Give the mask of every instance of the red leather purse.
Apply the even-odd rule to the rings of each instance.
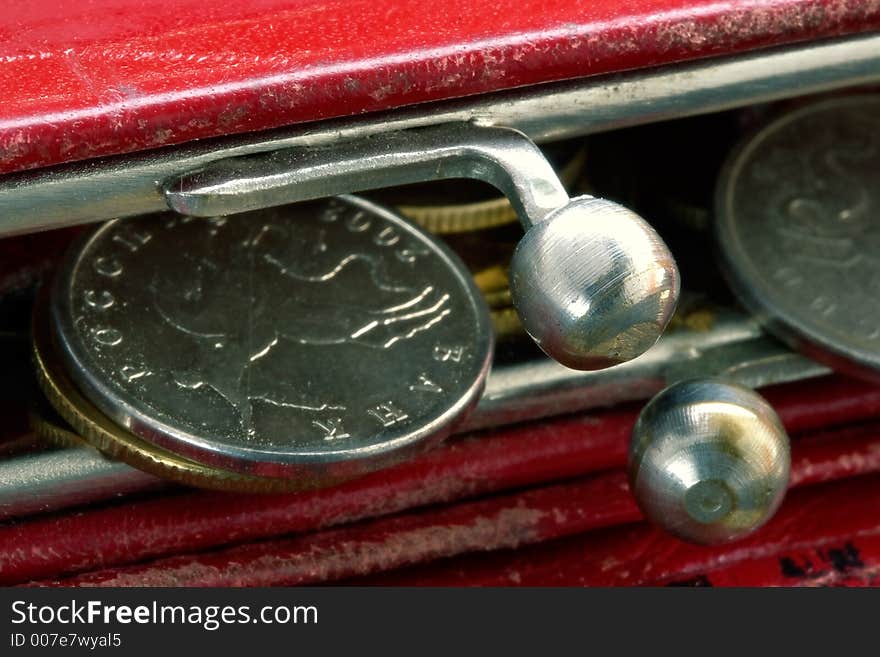
[[[201,163],[288,146],[335,142],[412,127],[468,120],[518,129],[538,142],[848,87],[880,79],[880,4],[853,0],[566,2],[487,0],[388,3],[267,0],[239,5],[177,0],[160,8],[131,0],[107,0],[63,7],[41,0],[6,9],[0,20],[6,38],[0,52],[0,293],[8,354],[22,354],[24,294],[47,276],[80,224],[166,209],[161,185]],[[771,522],[745,541],[712,548],[689,545],[645,524],[629,493],[623,469],[629,435],[645,391],[610,408],[539,419],[470,433],[411,461],[331,488],[302,493],[252,495],[169,488],[41,513],[10,510],[0,528],[0,580],[3,584],[233,586],[335,583],[413,585],[875,585],[880,565],[880,387],[835,374],[763,388],[792,437],[792,487],[782,509]],[[20,361],[1,385],[3,459],[25,458],[35,450],[27,426],[27,398],[12,373],[29,367]]]

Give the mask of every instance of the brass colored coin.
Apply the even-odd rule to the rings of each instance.
[[[458,205],[421,206],[403,205],[396,207],[402,214],[424,228],[436,234],[446,234],[480,230],[516,222],[518,218],[515,211],[507,199],[502,197],[474,203]]]
[[[713,308],[698,307],[693,309],[684,309],[674,315],[668,326],[667,330],[671,332],[682,329],[693,331],[706,331],[711,330],[714,325],[717,313]]]
[[[33,325],[33,348],[38,384],[54,409],[77,433],[68,432],[41,425],[39,430],[51,440],[65,441],[74,438],[80,438],[111,458],[117,459],[151,474],[187,485],[220,490],[247,492],[273,492],[296,491],[315,487],[314,483],[307,480],[258,477],[226,471],[196,463],[149,444],[118,426],[80,394],[64,370],[52,343],[44,299],[36,304]],[[327,481],[321,481],[322,485],[331,485]]]
[[[60,418],[47,402],[45,402],[46,409],[41,407],[45,404],[40,404],[40,408],[31,408],[29,412],[29,424],[32,431],[43,443],[59,448],[91,446],[86,442]]]
[[[686,292],[681,298],[674,314],[667,327],[667,332],[684,331],[701,332],[710,330],[715,326],[721,306],[705,294]]]
[[[509,270],[507,265],[496,264],[474,273],[474,279],[491,311],[512,310],[512,299],[509,284]]]
[[[492,311],[506,309],[513,306],[509,286],[509,263],[522,232],[517,225],[480,231],[473,231],[444,238],[451,248],[457,252],[470,270],[476,285]]]
[[[491,317],[497,341],[502,341],[525,335],[523,327],[515,308],[510,307],[493,310],[491,312]]]
[[[489,294],[509,288],[509,282],[507,270],[507,265],[495,264],[473,274],[474,280],[478,288],[485,294]]]
[[[512,297],[509,288],[505,288],[494,292],[484,294],[485,297],[490,310],[504,310],[512,307]]]
[[[486,229],[516,222],[518,218],[516,212],[505,197],[501,197],[469,203],[441,205],[418,205],[410,203],[396,205],[399,212],[430,232],[437,234],[448,234],[466,232]],[[559,172],[560,179],[566,187],[573,186],[582,173],[586,162],[586,151],[582,147],[566,163]]]
[[[443,240],[453,251],[457,253],[473,276],[478,287],[483,291],[497,290],[508,285],[508,274],[509,264],[517,246],[523,235],[523,230],[517,223],[511,225],[444,236]]]

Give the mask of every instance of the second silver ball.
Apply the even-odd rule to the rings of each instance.
[[[790,454],[788,437],[774,410],[760,395],[745,387],[719,380],[703,379],[682,382],[671,386],[660,393],[645,406],[634,427],[629,455],[630,487],[639,506],[647,518],[682,539],[703,544],[721,543],[741,538],[754,531],[772,517],[782,501],[789,482]]]

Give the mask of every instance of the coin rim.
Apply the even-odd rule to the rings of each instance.
[[[794,349],[836,370],[874,381],[880,381],[880,356],[860,349],[852,349],[812,326],[803,324],[802,317],[774,303],[774,288],[759,271],[741,243],[732,206],[732,193],[735,183],[751,153],[776,131],[808,115],[844,105],[861,104],[867,101],[880,104],[880,94],[862,94],[820,100],[787,112],[749,132],[736,146],[722,165],[715,190],[713,232],[722,275],[741,302],[769,332]]]
[[[43,298],[34,307],[32,348],[38,385],[55,411],[77,432],[78,438],[107,456],[154,475],[188,485],[219,490],[247,492],[292,492],[337,482],[319,482],[313,479],[288,479],[253,476],[210,467],[186,459],[148,443],[118,426],[80,393],[66,372],[53,344],[47,309],[48,300]]]
[[[475,351],[473,371],[474,380],[463,390],[454,404],[428,422],[392,439],[372,445],[329,451],[268,451],[251,447],[220,444],[156,420],[122,399],[93,374],[88,374],[71,347],[68,323],[62,317],[64,309],[70,319],[73,315],[66,291],[83,249],[99,233],[107,230],[108,222],[80,237],[67,253],[56,275],[51,291],[50,319],[59,354],[78,390],[105,415],[144,441],[183,458],[209,467],[265,477],[285,477],[302,474],[304,468],[338,468],[344,470],[371,471],[402,460],[401,454],[421,451],[445,438],[479,401],[490,367],[495,337],[488,308],[479,290],[459,257],[434,236],[391,210],[356,196],[346,195],[335,197],[347,205],[374,213],[417,239],[426,246],[451,270],[470,299],[476,321],[471,345]]]

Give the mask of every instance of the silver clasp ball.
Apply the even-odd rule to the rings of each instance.
[[[547,354],[565,366],[581,370],[596,370],[623,363],[642,354],[657,341],[674,312],[680,288],[679,274],[674,259],[657,233],[637,214],[614,202],[586,196],[576,198],[530,228],[518,245],[511,264],[511,293],[525,329]]]
[[[702,544],[713,544],[736,540],[750,534],[770,519],[779,507],[789,483],[790,453],[788,437],[776,413],[762,397],[748,388],[714,379],[701,379],[677,383],[663,390],[644,407],[633,430],[628,463],[630,487],[638,505],[648,519],[681,539]]]

